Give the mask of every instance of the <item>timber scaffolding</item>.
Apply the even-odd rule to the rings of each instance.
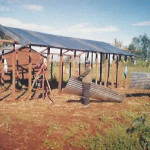
[[[18,71],[16,68],[18,68],[17,66],[18,60],[16,59],[17,57],[16,44],[24,45],[26,45],[22,47],[27,47],[29,48],[28,55],[29,59],[28,68],[28,92],[30,95],[32,88],[32,52],[31,54],[32,47],[45,47],[45,49],[39,52],[38,51],[39,55],[46,55],[48,67],[47,71],[46,73],[48,77],[50,73],[51,73],[51,79],[52,77],[52,71],[51,72],[50,72],[50,55],[51,57],[51,62],[52,64],[53,62],[53,56],[55,55],[59,56],[59,75],[58,88],[58,92],[60,95],[62,90],[63,74],[63,56],[68,56],[70,59],[69,64],[70,66],[69,77],[73,76],[77,76],[80,75],[81,71],[81,64],[80,59],[83,54],[85,55],[85,60],[89,59],[89,55],[91,52],[91,68],[93,68],[93,56],[95,53],[96,73],[96,78],[95,82],[101,84],[103,82],[104,87],[108,87],[110,75],[110,73],[112,77],[111,82],[111,88],[120,88],[121,86],[121,68],[122,64],[121,59],[123,56],[126,64],[127,64],[127,60],[129,56],[130,57],[134,55],[130,53],[117,48],[110,45],[106,43],[102,42],[87,40],[83,40],[81,39],[64,37],[63,43],[67,43],[66,45],[62,45],[61,41],[63,37],[61,36],[57,36],[51,35],[55,37],[53,38],[59,37],[60,42],[57,38],[56,41],[60,44],[53,44],[54,42],[53,40],[51,45],[47,43],[51,43],[51,40],[49,41],[45,44],[41,44],[43,40],[39,42],[35,42],[35,40],[30,40],[26,41],[21,40],[26,38],[20,38],[21,35],[15,39],[16,42],[17,39],[17,43],[13,42],[12,59],[12,99],[15,100],[16,98],[16,88],[15,84],[16,80],[16,75]],[[0,30],[2,27],[4,33],[8,33],[10,37],[11,35],[9,32],[14,31],[12,33],[14,34],[17,29],[13,28],[6,27],[0,25]],[[102,73],[103,63],[102,61],[105,56],[104,65],[104,81],[102,78]],[[111,74],[110,71],[110,58],[112,54],[114,56],[113,57],[111,69]],[[78,75],[76,72],[77,57],[79,59],[78,70]],[[5,73],[4,72],[4,68],[2,68],[1,71],[1,78],[2,80]],[[37,34],[38,40],[40,38],[38,34],[42,34],[42,37],[44,34],[42,33],[37,32],[29,31]],[[76,42],[71,46],[67,46],[69,40],[72,42]],[[4,62],[3,55],[3,51],[1,57],[2,65]],[[58,53],[55,53],[51,52],[51,49],[55,49]],[[28,33],[30,32],[26,30],[18,29],[20,31],[21,30]],[[79,46],[74,46],[74,44],[79,44]],[[103,46],[96,45],[94,44],[99,44],[99,43]],[[8,28],[9,33],[5,31]],[[30,45],[26,43],[30,41]],[[84,42],[86,46],[83,45],[83,41]],[[13,34],[12,39],[13,37],[16,38]],[[71,51],[74,54],[70,54]],[[77,52],[81,52],[78,55]],[[51,68],[54,65],[51,64]],[[3,81],[0,83],[4,84]],[[46,36],[49,34],[45,34],[45,35]],[[73,69],[70,67],[73,66]],[[72,70],[72,75],[71,72],[71,68]],[[99,80],[98,77],[98,73],[99,75]],[[94,43],[92,46],[92,42]],[[73,57],[73,61],[72,63],[72,59]],[[98,72],[99,69],[99,74]]]

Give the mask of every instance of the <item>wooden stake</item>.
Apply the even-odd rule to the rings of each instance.
[[[110,54],[108,54],[108,69],[107,82],[107,88],[109,84],[109,80],[110,68]]]
[[[16,93],[15,88],[15,78],[16,80],[15,73],[15,69],[16,57],[15,48],[15,44],[13,44],[13,48],[12,57],[12,77],[13,75],[12,79],[13,77],[12,82],[12,100],[15,100],[16,95],[15,91]]]
[[[59,72],[59,78],[58,89],[58,93],[61,94],[62,86],[62,66],[63,58],[62,53],[62,49],[60,49],[60,59]]]

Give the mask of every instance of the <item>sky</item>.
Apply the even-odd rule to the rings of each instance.
[[[102,41],[113,44],[115,38],[120,41],[121,41],[124,46],[128,46],[131,42],[133,37],[137,37],[146,33],[150,38],[150,0],[0,0],[0,24],[6,26],[36,31],[58,35],[80,38]]]

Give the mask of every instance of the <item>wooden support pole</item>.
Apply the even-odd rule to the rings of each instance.
[[[29,45],[29,61],[28,74],[28,85],[29,97],[31,97],[31,93],[32,79],[32,58],[31,49],[31,45]]]
[[[70,56],[69,63],[69,79],[71,77],[72,67],[72,56]]]
[[[17,82],[18,84],[19,74],[19,64],[18,55],[18,51],[16,51],[16,62],[17,68],[16,72],[17,76]]]
[[[62,86],[62,66],[63,58],[62,53],[62,49],[60,49],[60,58],[59,71],[59,78],[58,89],[58,93],[61,94]]]
[[[46,75],[48,80],[50,80],[50,47],[48,47],[47,54],[47,68]]]
[[[80,63],[81,59],[80,61],[80,55],[79,57],[79,76],[81,73],[81,61]]]
[[[98,53],[96,53],[96,59],[95,57],[96,61],[95,59],[96,63],[96,77],[95,82],[97,85],[98,77]]]
[[[53,54],[51,57],[51,80],[53,80]]]
[[[126,77],[124,81],[124,88],[127,88],[127,79],[128,75],[126,73]],[[128,67],[127,66],[127,56],[125,56],[125,67]],[[126,69],[127,69],[128,68],[126,68]]]
[[[108,69],[107,82],[107,88],[109,84],[109,80],[110,70],[110,54],[108,54]]]
[[[119,56],[117,54],[116,67],[116,89],[118,86],[118,64]]]
[[[106,54],[105,61],[105,67],[104,80],[104,86],[107,87],[107,83],[108,73],[108,54]]]
[[[121,55],[119,55],[119,59],[118,68],[118,88],[121,88],[121,80],[122,76],[121,71],[122,64],[121,59]]]
[[[4,50],[2,50],[2,54],[1,58],[2,62],[1,75],[1,80],[2,90],[3,88],[5,83],[4,80],[4,60],[3,56],[4,54]]]
[[[15,44],[13,44],[13,48],[12,57],[12,100],[15,100],[16,95],[15,86],[15,82],[16,78],[15,73],[15,69],[16,57],[15,48]]]
[[[85,63],[89,58],[89,53],[88,51],[85,55]],[[85,70],[86,68],[86,63],[85,65]]]
[[[116,67],[115,62],[115,55],[113,53],[113,57],[111,71],[111,86],[112,90],[114,88],[115,78],[116,69],[115,65]]]
[[[93,53],[92,51],[91,60],[91,67],[93,71]]]
[[[103,65],[102,67],[102,61],[103,55],[104,54],[100,53],[100,84],[102,84],[102,69]]]
[[[77,76],[76,69],[76,51],[74,51],[74,55],[73,64],[73,76]]]
[[[62,82],[63,84],[64,72],[64,59],[62,57]]]

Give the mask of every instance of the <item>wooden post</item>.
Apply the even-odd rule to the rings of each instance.
[[[115,78],[115,74],[116,70],[115,65],[115,55],[113,53],[113,57],[111,71],[111,88],[113,89],[114,88]]]
[[[52,54],[51,61],[51,80],[53,80],[53,56]]]
[[[31,45],[29,45],[29,61],[28,74],[28,87],[29,95],[29,99],[31,97],[31,93],[32,79],[32,58],[31,49]]]
[[[109,80],[110,70],[110,54],[108,54],[108,69],[107,82],[107,88],[109,84]]]
[[[108,72],[108,54],[106,54],[105,63],[105,67],[104,80],[104,85],[106,88],[107,84]]]
[[[79,55],[79,57],[79,76],[81,73],[81,65],[80,60],[81,62],[80,57]]]
[[[95,57],[96,61],[96,78],[95,82],[97,85],[98,75],[98,53],[96,53],[96,59]]]
[[[2,59],[1,57],[2,61],[1,76],[1,80],[2,90],[3,88],[5,83],[4,80],[4,60],[3,56],[4,54],[4,50],[2,50]]]
[[[93,71],[93,53],[92,51],[91,60],[91,67]]]
[[[121,59],[121,55],[119,55],[119,59],[118,70],[118,86],[120,89],[121,85],[121,80],[122,76],[121,71],[122,64]]]
[[[46,74],[48,81],[50,78],[50,47],[48,47],[47,54],[47,69]]]
[[[73,64],[73,76],[77,76],[76,69],[76,51],[74,51],[74,55]]]
[[[89,52],[87,52],[85,56],[85,63],[86,61],[87,59],[88,61],[89,56]],[[86,64],[85,65],[85,70],[86,68]]]
[[[60,59],[59,72],[59,78],[58,89],[58,93],[61,94],[62,86],[62,66],[63,58],[62,53],[62,49],[60,49]]]
[[[64,60],[62,55],[62,83],[63,83],[64,71],[64,66],[63,68],[64,64]]]
[[[127,77],[125,79],[124,84],[124,88],[127,88],[127,80],[128,74]],[[125,56],[125,68],[127,65],[127,56]]]
[[[118,86],[118,61],[119,59],[117,54],[116,67],[116,89]]]
[[[71,73],[72,65],[72,56],[70,56],[70,58],[69,63],[70,61],[69,66],[69,79],[71,77]]]
[[[103,68],[102,63],[102,59],[103,55],[104,54],[100,53],[100,83],[102,86],[102,66]]]
[[[15,69],[16,57],[15,48],[15,44],[13,44],[13,48],[12,57],[12,79],[13,77],[12,82],[12,100],[15,100],[16,95],[15,91],[16,93],[15,88],[15,78],[16,80],[15,73]]]
[[[16,70],[17,78],[17,83],[18,85],[19,75],[19,64],[18,55],[18,51],[16,51],[16,59],[17,71]]]

